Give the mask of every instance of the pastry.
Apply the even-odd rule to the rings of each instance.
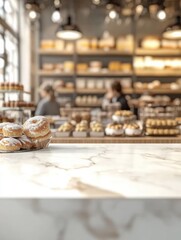
[[[33,147],[33,143],[30,138],[29,138],[25,135],[23,135],[19,138],[18,139],[21,143],[22,147],[21,145],[21,149],[29,150],[30,149]]]
[[[9,152],[15,151],[19,151],[22,146],[20,141],[14,138],[3,138],[0,142],[0,150],[3,151],[11,151]]]
[[[50,126],[47,118],[43,116],[37,116],[29,119],[24,123],[23,128],[25,135],[31,138],[35,138],[42,137],[46,136],[50,131]]]
[[[10,123],[9,124],[5,124],[5,125],[2,130],[4,138],[5,137],[21,137],[23,132],[22,126],[18,125],[19,124]]]
[[[146,122],[146,127],[150,128],[155,127],[176,127],[177,125],[177,121],[174,119],[147,119]]]
[[[113,136],[120,136],[124,134],[124,131],[123,126],[124,125],[115,123],[112,123],[108,124],[105,130],[106,134],[106,135]]]

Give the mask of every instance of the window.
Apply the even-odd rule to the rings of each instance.
[[[18,25],[19,20],[18,22],[19,17],[18,10],[18,5],[19,1],[17,0],[0,0],[0,16],[1,20],[0,29],[0,82],[4,81],[17,82],[19,81],[19,48]]]

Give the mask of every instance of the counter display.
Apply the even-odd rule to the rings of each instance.
[[[180,160],[181,152],[180,145],[176,144],[171,145],[165,144],[154,145],[152,144],[144,145],[136,144],[132,145],[128,144],[122,145],[121,144],[115,145],[111,144],[105,145],[101,144],[79,145],[56,145],[52,144],[49,148],[34,152],[22,153],[10,154],[0,154],[0,197],[15,197],[28,197],[32,198],[45,197],[69,197],[74,198],[111,197],[134,198],[141,197],[145,198],[156,197],[167,197],[172,198],[181,197],[181,187],[180,189],[181,173]]]

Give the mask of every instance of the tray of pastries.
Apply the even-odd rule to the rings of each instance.
[[[104,137],[104,128],[101,122],[95,121],[94,121],[90,123],[90,136],[93,137]]]
[[[80,123],[76,124],[75,129],[73,132],[73,136],[76,137],[87,137],[88,135],[89,128],[88,123],[86,120],[82,120]]]
[[[135,120],[135,116],[131,111],[127,110],[118,110],[113,114],[112,119],[113,121],[119,123],[123,123],[129,121]]]
[[[131,122],[133,123],[125,123],[123,129],[124,127],[124,131],[126,136],[131,136],[129,137],[134,136],[141,136],[143,131],[143,129],[141,125],[135,122]]]
[[[18,124],[14,123],[5,122],[0,124],[0,152],[5,153],[16,152],[27,151],[31,151],[41,149],[48,147],[49,144],[51,139],[51,133],[49,123],[47,119],[45,117],[41,116],[37,116],[27,120],[23,125]]]
[[[174,136],[179,135],[179,129],[177,128],[178,124],[176,120],[177,119],[147,119],[145,123],[145,131],[146,135],[151,136]]]
[[[107,136],[123,136],[124,134],[123,124],[117,123],[111,123],[107,125],[105,129],[105,132]]]
[[[69,137],[74,129],[74,126],[69,122],[65,122],[65,123],[61,125],[58,129],[58,130],[55,134],[56,137]]]

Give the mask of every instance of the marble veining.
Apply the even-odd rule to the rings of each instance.
[[[52,144],[49,148],[40,151],[11,154],[0,154],[0,197],[66,197],[80,198],[101,197],[121,197],[125,198],[148,197],[181,197],[181,153],[179,144],[112,144],[105,145],[101,144],[74,144],[70,145],[62,144]]]
[[[149,240],[168,240],[172,239],[176,240],[180,240],[181,232],[181,202],[178,200],[126,200],[122,199],[96,200],[85,200],[81,199],[63,200],[65,199],[58,200],[36,199],[30,200],[0,200],[0,239],[5,240],[50,240],[70,240],[74,239],[85,240],[132,240],[137,239],[141,240],[145,238]]]

